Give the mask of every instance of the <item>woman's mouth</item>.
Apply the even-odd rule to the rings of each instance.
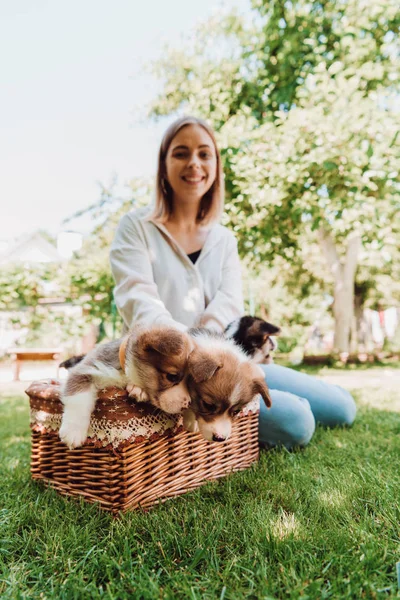
[[[199,176],[194,177],[190,176],[183,176],[182,179],[187,183],[191,185],[195,185],[200,183],[206,178]]]

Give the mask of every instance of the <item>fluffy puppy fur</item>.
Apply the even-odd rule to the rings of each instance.
[[[271,400],[263,373],[257,365],[251,363],[248,357],[233,341],[205,330],[190,330],[191,334],[195,343],[195,348],[188,360],[188,372],[187,383],[191,400],[190,408],[184,411],[183,417],[185,430],[194,432],[199,431],[206,440],[220,442],[227,440],[231,433],[233,418],[249,403],[257,396],[261,395],[267,407],[271,407]]]
[[[60,437],[71,449],[83,444],[87,436],[91,414],[95,405],[98,390],[109,386],[126,387],[129,393],[140,401],[146,401],[170,414],[180,413],[183,409],[189,406],[190,398],[186,384],[185,377],[188,358],[194,347],[192,340],[188,335],[172,328],[156,327],[146,331],[132,330],[125,338],[100,345],[90,352],[74,366],[70,369],[61,398],[64,405]]]
[[[243,316],[230,323],[225,331],[225,337],[233,339],[236,344],[240,346],[243,350],[250,358],[252,362],[259,364],[268,364],[273,362],[271,354],[277,347],[277,343],[272,336],[280,334],[280,328],[267,322],[261,318],[250,316]]]

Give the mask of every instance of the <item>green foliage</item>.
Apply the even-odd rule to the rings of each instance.
[[[269,260],[279,253],[290,262],[301,245],[316,241],[315,232],[322,226],[329,229],[334,236],[339,253],[344,253],[349,235],[355,232],[361,235],[365,245],[376,244],[383,248],[393,235],[399,235],[400,140],[393,135],[388,140],[381,131],[393,131],[400,127],[400,115],[378,108],[376,99],[365,98],[356,92],[358,83],[352,79],[353,89],[344,76],[333,81],[325,71],[313,78],[317,92],[303,99],[300,105],[288,112],[278,112],[275,122],[267,122],[259,126],[240,116],[230,120],[223,129],[235,151],[231,153],[230,164],[236,194],[226,203],[230,224],[239,234],[243,252],[253,251],[258,260]]]
[[[288,262],[281,259],[266,267],[261,265],[255,270],[251,257],[243,259],[243,275],[245,306],[245,313],[250,314],[255,314],[280,327],[282,332],[278,341],[279,352],[290,353],[296,348],[300,351],[305,345],[312,324],[323,316],[331,300],[323,293],[324,287],[323,279],[318,279],[309,274],[302,268],[299,274]],[[288,283],[285,283],[285,272],[290,270],[291,276],[287,275]],[[299,287],[303,291],[299,295]]]
[[[52,283],[56,275],[56,269],[52,266],[38,264],[40,265],[30,266],[19,264],[3,267],[0,272],[0,310],[11,310],[19,308],[30,307],[35,308],[38,304],[39,300],[45,295],[45,286]]]
[[[93,318],[101,320],[108,320],[111,312],[112,292],[114,283],[108,263],[108,252],[105,248],[93,247],[94,238],[91,235],[86,241],[81,252],[68,263],[66,277],[69,282],[69,286],[67,299],[81,305],[86,313]]]
[[[395,86],[398,76],[397,35],[400,22],[397,0],[367,0],[362,3],[356,0],[296,0],[289,2],[253,0],[250,15],[243,17],[234,12],[216,15],[189,35],[186,47],[181,51],[169,48],[154,66],[154,72],[164,83],[162,90],[151,106],[151,115],[165,115],[180,109],[210,118],[218,130],[231,117],[244,110],[260,123],[271,118],[277,110],[289,110],[296,104],[306,79],[322,65],[334,75],[336,64],[340,61],[349,71],[349,76],[355,74],[361,78],[361,87],[366,93],[384,87]]]
[[[67,343],[73,338],[81,337],[87,324],[86,319],[72,307],[68,310],[61,310],[58,303],[52,303],[52,300],[62,301],[65,297],[66,282],[65,277],[66,271],[55,264],[23,264],[17,263],[4,267],[0,274],[0,310],[6,312],[15,330],[20,330],[22,334],[20,342],[28,346],[53,346]]]

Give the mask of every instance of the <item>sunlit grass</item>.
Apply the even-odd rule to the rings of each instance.
[[[0,528],[0,598],[110,599],[199,598],[213,599],[270,598],[395,598],[397,593],[395,565],[400,559],[400,413],[387,407],[397,407],[398,395],[397,389],[366,389],[356,391],[359,412],[354,428],[330,430],[319,428],[306,450],[292,452],[282,449],[262,452],[259,463],[249,470],[209,484],[157,507],[146,513],[135,511],[114,519],[96,506],[59,496],[56,492],[31,481],[29,473],[29,451],[28,402],[21,396],[4,398],[0,404],[1,491]]]

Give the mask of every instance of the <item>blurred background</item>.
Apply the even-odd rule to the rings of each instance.
[[[12,3],[0,2],[0,48],[4,61],[1,78],[0,207],[0,382],[16,376],[14,357],[31,349],[24,358],[45,361],[89,350],[97,342],[119,336],[122,325],[112,300],[113,283],[108,262],[109,247],[120,215],[151,200],[158,147],[167,124],[183,113],[204,117],[216,130],[224,164],[226,193],[224,223],[236,233],[242,258],[247,312],[259,315],[282,327],[277,357],[294,363],[320,363],[398,360],[400,348],[400,88],[400,14],[397,0],[301,0],[297,1],[235,0],[216,6],[212,0],[193,3],[178,0],[141,2],[124,0],[57,3],[43,0],[16,0]]]

